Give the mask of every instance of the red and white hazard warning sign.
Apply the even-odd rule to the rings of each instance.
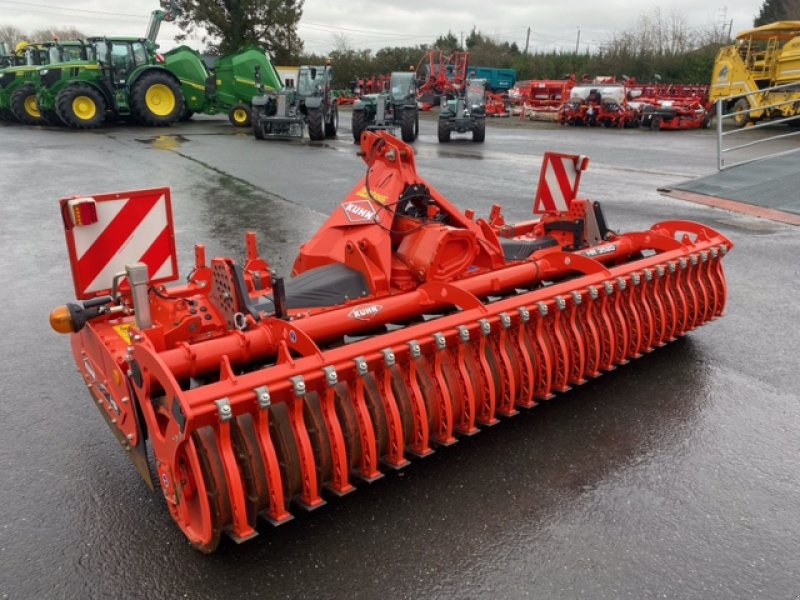
[[[571,203],[577,196],[581,174],[588,167],[589,159],[585,156],[563,154],[550,152],[545,152],[534,204],[534,214],[543,214],[553,212],[568,212]]]
[[[169,188],[154,189],[83,197],[71,197],[60,200],[76,295],[78,299],[86,299],[110,293],[114,276],[125,271],[125,265],[139,262],[147,265],[151,283],[161,283],[178,279],[178,272]]]

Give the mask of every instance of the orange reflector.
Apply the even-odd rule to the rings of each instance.
[[[67,305],[62,305],[52,310],[50,314],[50,324],[53,330],[59,333],[65,334],[72,333],[74,330],[71,311]]]
[[[94,224],[98,221],[98,218],[95,199],[91,198],[77,198],[67,202],[68,215],[72,226],[82,226]]]

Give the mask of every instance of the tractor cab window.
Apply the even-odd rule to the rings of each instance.
[[[402,100],[414,94],[414,73],[399,73],[392,76],[391,81],[391,94],[393,99],[398,100]]]
[[[314,77],[316,74],[316,69],[312,70],[308,69],[303,69],[298,73],[297,92],[302,96],[309,96],[314,94],[315,88],[315,82]]]
[[[111,63],[117,79],[124,80],[129,72],[134,68],[133,59],[130,44],[122,42],[113,42],[111,48]]]
[[[324,74],[324,70],[313,67],[305,69],[301,69],[298,74],[297,87],[297,93],[301,96],[308,96],[319,95],[323,93]]]
[[[468,106],[482,106],[485,101],[485,82],[482,80],[473,80],[468,83],[466,94],[466,101]]]
[[[134,62],[137,67],[143,65],[148,64],[148,55],[144,45],[142,42],[134,42],[132,46]]]
[[[92,53],[97,61],[105,63],[107,60],[107,44],[103,41],[97,41],[92,44]]]

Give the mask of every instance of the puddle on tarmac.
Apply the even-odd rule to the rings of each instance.
[[[149,145],[153,148],[159,150],[172,150],[179,147],[185,142],[190,141],[185,136],[179,135],[161,135],[146,139],[136,139],[137,142]]]

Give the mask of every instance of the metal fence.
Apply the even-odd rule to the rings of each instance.
[[[800,83],[791,83],[733,96],[716,102],[718,170],[722,171],[729,168],[767,158],[795,152],[799,148],[781,149],[783,146],[776,143],[780,140],[800,135],[800,128],[786,133],[780,133],[786,129],[772,135],[767,135],[754,139],[753,132],[761,129],[772,128],[800,119],[800,110],[797,116],[766,120],[743,127],[724,131],[724,120],[732,120],[737,117],[747,118],[750,113],[774,109],[793,104],[797,104],[800,93]],[[798,95],[791,99],[757,107],[725,113],[724,104],[728,103],[732,106],[737,99],[752,96],[769,94],[777,91],[796,91]],[[737,160],[733,158],[726,158],[726,154],[738,152],[741,157],[742,150],[756,147],[765,150],[754,157],[752,151],[748,153],[748,157]],[[725,147],[723,139],[731,136],[746,137],[749,141]],[[762,144],[770,144],[767,146],[758,146]]]

